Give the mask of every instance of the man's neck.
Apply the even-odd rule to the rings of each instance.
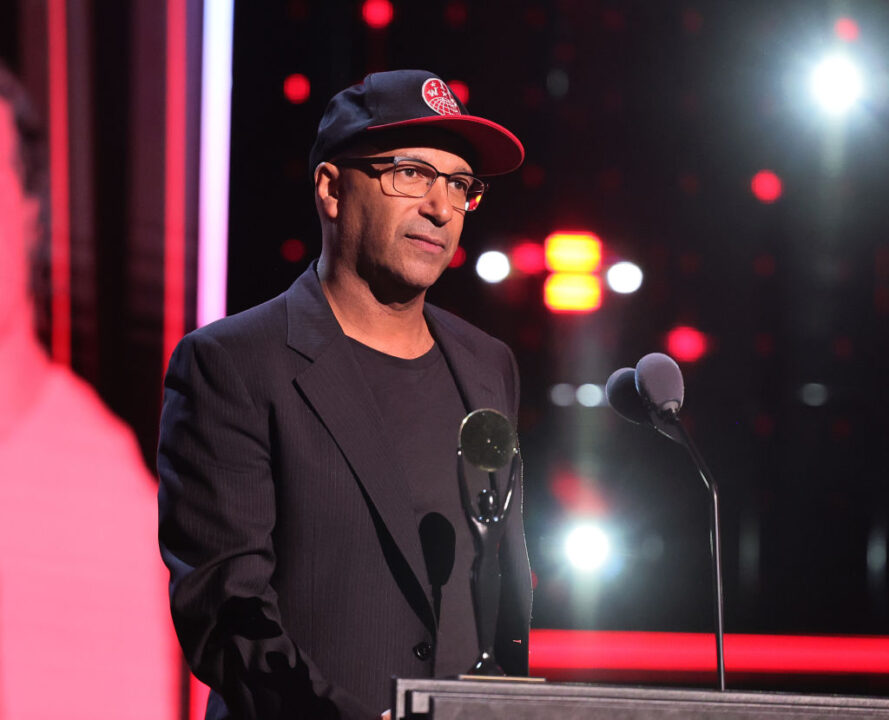
[[[48,376],[50,362],[28,323],[16,321],[12,327],[6,328],[0,338],[0,442],[6,436],[36,402],[44,382]]]
[[[421,356],[431,348],[434,342],[424,317],[425,290],[404,301],[381,302],[364,280],[356,275],[343,272],[335,272],[330,265],[319,264],[319,273],[322,289],[340,326],[345,334],[363,344],[390,355],[403,358],[415,358]]]

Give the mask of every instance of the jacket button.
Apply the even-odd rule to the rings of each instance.
[[[416,657],[422,661],[428,660],[432,653],[432,647],[430,643],[426,641],[422,641],[413,647],[413,652]]]

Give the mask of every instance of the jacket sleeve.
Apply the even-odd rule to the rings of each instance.
[[[174,351],[166,377],[158,453],[159,491],[159,538],[162,557],[170,571],[170,597],[173,620],[187,660],[195,675],[223,697],[231,717],[249,719],[339,718],[361,720],[379,717],[342,688],[331,686],[283,630],[276,593],[271,583],[276,561],[272,532],[276,519],[276,498],[267,409],[256,404],[229,353],[216,339],[200,331],[187,336]]]
[[[495,655],[507,675],[524,676],[528,675],[529,630],[531,613],[531,575],[523,522],[523,496],[522,465],[521,460],[518,465],[518,475],[512,507],[507,518],[507,527],[500,550],[501,589],[496,638]],[[516,424],[519,404],[519,380],[517,366],[512,352],[507,349],[508,367],[505,382],[507,393],[511,402],[511,420]]]

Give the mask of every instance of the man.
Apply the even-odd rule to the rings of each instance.
[[[458,497],[456,445],[459,422],[469,410],[492,406],[516,421],[519,385],[514,360],[506,346],[455,317],[424,302],[426,293],[456,252],[466,212],[476,209],[486,186],[475,175],[504,173],[520,166],[524,151],[518,140],[500,125],[469,115],[442,80],[424,70],[377,73],[333,97],[325,112],[311,156],[322,235],[321,258],[280,297],[187,335],[173,355],[168,372],[159,448],[161,549],[171,573],[171,600],[175,624],[192,669],[213,689],[206,714],[211,718],[378,718],[389,705],[390,677],[452,676],[470,669],[478,652],[469,583],[473,543]],[[531,579],[522,528],[520,488],[501,548],[502,589],[496,655],[508,674],[526,674]]]
[[[68,369],[49,360],[33,327],[35,296],[42,288],[35,283],[31,259],[44,242],[48,212],[46,156],[41,128],[18,80],[0,62],[0,720],[35,718],[168,718],[176,705],[177,679],[175,642],[164,597],[165,573],[155,548],[155,482],[143,461],[132,431],[106,408],[94,390]]]

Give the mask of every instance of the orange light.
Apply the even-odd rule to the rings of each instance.
[[[544,285],[544,302],[551,311],[558,312],[591,312],[601,307],[602,297],[601,280],[598,276],[575,273],[554,273],[547,278]]]
[[[554,232],[547,237],[544,242],[547,268],[554,272],[586,273],[594,272],[600,268],[602,257],[602,244],[600,239],[592,233],[586,232]]]

